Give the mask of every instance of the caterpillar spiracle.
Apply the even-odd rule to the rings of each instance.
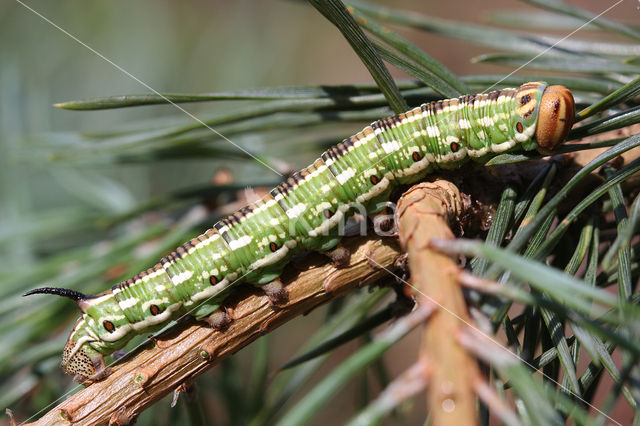
[[[549,86],[543,82],[529,82],[516,89],[507,89],[424,104],[405,113],[377,121],[323,153],[313,164],[297,172],[259,201],[250,204],[217,223],[198,237],[186,242],[151,268],[96,295],[86,295],[74,290],[48,287],[32,290],[25,294],[46,293],[68,297],[76,301],[82,312],[67,341],[62,356],[62,368],[83,382],[99,380],[108,374],[104,357],[121,348],[136,335],[156,330],[186,313],[198,318],[207,317],[219,308],[232,285],[241,280],[261,287],[276,280],[292,255],[303,250],[327,251],[340,241],[337,224],[351,213],[356,202],[372,213],[387,200],[394,186],[416,182],[436,169],[455,169],[468,159],[483,160],[498,153],[535,150],[548,154],[566,138],[574,120],[574,101],[571,92],[563,86]]]

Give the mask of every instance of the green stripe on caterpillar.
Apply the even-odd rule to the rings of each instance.
[[[46,293],[67,297],[76,301],[83,313],[76,323],[64,348],[62,366],[65,371],[84,381],[99,380],[108,373],[103,357],[121,348],[136,335],[151,332],[187,313],[197,318],[204,318],[216,311],[234,284],[241,281],[261,286],[275,281],[293,254],[304,250],[323,251],[333,248],[341,238],[338,223],[352,213],[355,205],[364,206],[368,213],[374,213],[388,198],[393,186],[416,182],[435,169],[455,169],[469,159],[483,160],[502,152],[536,150],[548,154],[566,138],[574,119],[574,102],[570,91],[562,86],[548,86],[542,82],[532,82],[515,89],[508,89],[424,104],[405,113],[374,122],[358,133],[326,151],[311,165],[297,172],[262,199],[243,208],[217,223],[203,234],[182,245],[153,267],[97,295],[85,295],[73,290],[47,287],[33,290],[25,294]]]

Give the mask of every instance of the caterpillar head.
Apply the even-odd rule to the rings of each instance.
[[[556,146],[563,142],[567,136],[573,124],[575,115],[575,108],[574,99],[571,93],[566,87],[559,85],[555,85],[546,88],[543,93],[540,102],[538,118],[535,134],[535,139],[538,145],[538,149],[541,153],[548,154],[552,152]]]

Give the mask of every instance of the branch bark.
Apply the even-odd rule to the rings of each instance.
[[[431,367],[427,372],[427,401],[431,415],[431,423],[436,426],[457,424],[474,426],[478,419],[474,386],[482,379],[477,362],[457,341],[456,336],[471,323],[461,289],[455,278],[458,267],[454,259],[430,248],[429,243],[432,238],[454,239],[450,226],[463,210],[463,200],[458,190],[452,183],[442,180],[417,184],[404,194],[399,201],[396,215],[401,246],[407,251],[412,284],[416,292],[419,304],[435,304],[439,307],[431,316],[425,329],[421,351],[421,360]]]
[[[187,327],[177,327],[149,342],[139,351],[114,366],[112,374],[105,379],[85,388],[55,407],[32,425],[58,425],[67,424],[82,425],[127,424],[132,422],[139,413],[184,383],[189,383],[225,358],[233,354],[262,335],[271,331],[295,317],[308,312],[316,307],[359,287],[376,281],[388,273],[385,269],[392,269],[395,261],[399,255],[399,248],[393,239],[369,239],[361,238],[346,238],[342,244],[352,252],[348,266],[337,269],[319,255],[311,255],[300,264],[290,264],[282,278],[288,292],[289,298],[285,306],[274,307],[269,304],[268,297],[258,289],[248,286],[239,287],[224,304],[233,320],[228,329],[223,332],[216,331],[204,323],[193,323]]]

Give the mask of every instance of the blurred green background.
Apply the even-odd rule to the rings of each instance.
[[[61,250],[78,247],[103,237],[106,241],[131,231],[135,224],[98,228],[82,225],[93,218],[126,213],[140,203],[178,189],[208,185],[219,168],[231,169],[236,184],[270,184],[280,178],[260,165],[240,159],[205,156],[123,164],[94,158],[66,162],[51,154],[49,143],[60,147],[56,155],[63,153],[65,144],[91,134],[116,132],[176,121],[188,123],[190,119],[171,105],[87,112],[64,111],[51,106],[57,102],[123,94],[148,93],[146,88],[14,0],[0,0],[0,272],[3,284],[11,281],[11,277],[26,273],[42,259]],[[26,4],[159,92],[207,92],[286,85],[346,84],[371,81],[368,72],[336,29],[304,1],[182,1],[150,0],[136,1],[36,0]],[[399,32],[459,75],[486,73],[508,73],[512,70],[494,65],[472,64],[469,58],[489,50],[425,32],[403,29]],[[486,22],[495,11],[534,9],[522,3],[510,1],[469,2],[465,1],[388,1],[379,3],[445,18],[471,22]],[[291,323],[269,336],[273,349],[268,360],[272,370],[286,362],[324,318],[320,310]],[[298,129],[301,141],[298,152],[291,151],[291,137],[281,144],[277,137],[244,136],[230,139],[247,148],[281,158],[296,168],[303,167],[321,151],[319,146],[304,147],[304,127]],[[336,398],[324,418],[315,424],[339,422],[349,418],[360,394],[353,385]],[[385,356],[392,376],[402,371],[415,359],[418,342],[415,335],[396,346]],[[227,111],[241,105],[237,102],[186,104],[184,108],[199,117],[217,111]],[[167,402],[142,415],[139,424],[171,424]],[[6,302],[47,310],[51,305],[45,298],[19,299],[8,289]],[[607,14],[608,19],[625,19],[637,15],[637,2],[627,1]],[[232,370],[249,371],[256,344],[234,357]],[[45,404],[56,398],[56,386],[34,387],[35,399]],[[424,399],[418,397],[407,415],[407,423],[415,424],[423,419]],[[597,13],[608,7],[600,0],[568,2]],[[222,400],[213,398],[206,411],[211,419],[223,412]],[[355,348],[355,344],[339,349],[330,360],[327,370]],[[56,367],[43,372],[54,382],[68,380]],[[202,378],[202,387],[219,385],[220,368],[209,373],[219,379]],[[16,356],[1,349],[10,345],[11,333],[3,333],[0,345],[1,356]],[[28,416],[32,406],[19,401],[12,404],[21,416]],[[350,123],[337,133],[353,134],[363,126]],[[391,68],[394,78],[408,78],[404,73]],[[66,330],[52,329],[50,334],[66,337]],[[49,282],[45,279],[34,284],[68,285],[64,282]],[[550,31],[562,37],[570,31],[565,28]],[[56,228],[68,230],[56,239]]]

